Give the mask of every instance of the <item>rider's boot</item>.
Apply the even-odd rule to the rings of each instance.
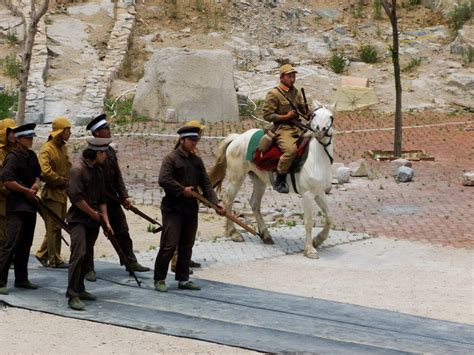
[[[275,183],[274,189],[278,192],[287,194],[289,192],[289,188],[287,182],[286,183],[286,178],[287,174],[278,174],[276,178]]]

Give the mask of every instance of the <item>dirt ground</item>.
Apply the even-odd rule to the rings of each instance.
[[[380,237],[321,250],[319,260],[310,260],[298,254],[238,264],[220,265],[195,271],[195,277],[290,294],[326,299],[444,320],[474,324],[472,288],[473,282],[473,265],[472,252],[465,249],[435,246],[427,244]],[[245,353],[249,351],[190,339],[174,337],[103,324],[71,319],[14,308],[0,309],[0,347],[2,353],[51,353],[67,352],[82,353],[155,353],[159,352],[174,353]],[[135,216],[127,213],[136,249],[146,251],[152,246],[158,246],[159,236],[146,231],[146,226]],[[201,239],[211,240],[220,235],[222,224],[215,220],[218,216],[204,215],[200,222]],[[113,250],[104,237],[100,237],[96,249],[96,256],[113,255]],[[42,235],[43,224],[39,222],[32,252],[36,250]],[[139,207],[154,217],[158,213],[158,208],[151,206]],[[63,254],[67,258],[67,248]]]

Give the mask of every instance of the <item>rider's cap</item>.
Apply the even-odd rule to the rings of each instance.
[[[186,125],[178,129],[177,133],[179,134],[179,138],[183,138],[187,137],[192,138],[198,138],[200,134],[201,130],[201,128],[200,127],[192,126],[186,126]]]
[[[293,73],[297,73],[297,72],[294,67],[290,64],[285,64],[280,67],[280,75],[288,74]]]
[[[106,138],[90,137],[86,139],[86,140],[88,144],[87,149],[89,149],[97,151],[106,151],[108,148],[112,140],[111,138]]]
[[[109,126],[106,120],[106,116],[105,114],[101,114],[93,119],[86,127],[87,130],[90,130],[93,134],[96,130],[100,129],[109,127]]]
[[[29,123],[17,127],[12,129],[16,138],[23,137],[34,137],[37,135],[34,131],[36,124],[34,123]]]
[[[60,117],[62,116],[55,118],[52,122],[52,131],[49,133],[53,138],[62,133],[64,129],[69,128],[71,128],[71,122],[65,117]]]

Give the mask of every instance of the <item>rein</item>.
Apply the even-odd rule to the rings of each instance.
[[[328,152],[327,147],[331,145],[332,143],[332,135],[326,134],[325,136],[320,139],[322,139],[328,137],[329,137],[329,141],[326,143],[321,142],[319,138],[315,137],[318,142],[318,143],[322,145],[330,161],[331,165],[332,165],[334,160],[330,153]],[[327,133],[331,127],[332,129],[333,122],[333,118],[331,115],[331,122],[327,130]],[[319,108],[315,110],[315,112],[319,109],[323,107],[319,107]],[[311,131],[315,132],[312,130],[311,130]]]

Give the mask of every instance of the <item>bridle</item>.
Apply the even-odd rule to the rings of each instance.
[[[332,165],[334,160],[333,158],[327,149],[327,147],[331,145],[332,143],[332,134],[328,134],[333,125],[333,117],[331,114],[331,122],[330,124],[325,131],[325,135],[322,137],[317,137],[315,134],[315,137],[318,142],[318,143],[322,145],[330,161],[331,165]],[[312,120],[315,117],[316,113],[319,109],[323,108],[323,106],[320,106],[314,111]],[[321,140],[329,136],[329,139],[327,143],[323,143]],[[313,133],[315,133],[314,129],[313,131],[312,129]]]

